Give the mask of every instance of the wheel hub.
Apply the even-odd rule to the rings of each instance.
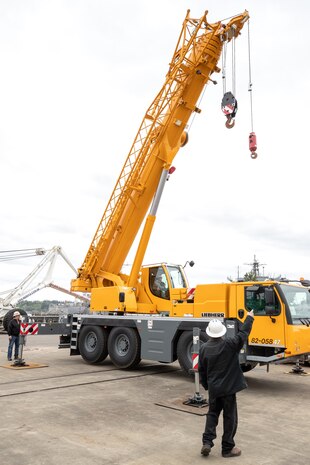
[[[97,343],[97,339],[96,335],[92,332],[88,334],[86,339],[85,342],[86,346],[88,351],[94,351],[96,347]]]
[[[120,356],[124,356],[128,353],[129,347],[129,342],[128,338],[124,335],[121,335],[117,338],[116,343],[116,347],[117,351]]]

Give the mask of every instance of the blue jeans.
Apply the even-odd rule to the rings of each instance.
[[[15,344],[14,358],[18,358],[19,346],[19,336],[11,336],[11,338],[9,342],[8,351],[8,359],[11,359],[12,357],[13,347]]]

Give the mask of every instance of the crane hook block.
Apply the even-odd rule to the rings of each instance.
[[[257,143],[256,134],[253,132],[251,132],[249,136],[249,149],[251,152],[251,157],[252,159],[256,159],[257,157],[257,152],[256,154],[257,147]]]
[[[223,112],[227,119],[226,123],[225,124],[227,128],[233,128],[235,124],[234,120],[237,110],[237,101],[233,94],[230,92],[228,92],[224,94],[221,105],[222,112]]]

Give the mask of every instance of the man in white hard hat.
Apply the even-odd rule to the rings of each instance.
[[[239,363],[239,353],[250,334],[254,318],[253,309],[247,316],[242,326],[236,336],[231,338],[224,338],[226,331],[225,325],[220,321],[216,319],[210,321],[206,329],[209,340],[201,346],[199,358],[199,368],[201,383],[208,392],[209,396],[209,409],[206,418],[206,423],[205,430],[202,436],[203,445],[201,451],[201,455],[208,456],[214,444],[213,442],[216,437],[216,429],[221,411],[223,412],[222,456],[226,458],[240,456],[242,451],[235,446],[234,437],[236,433],[238,421],[237,410],[236,393],[246,388],[247,385]]]
[[[19,346],[20,324],[20,318],[21,316],[19,311],[15,311],[13,314],[13,318],[10,322],[8,326],[8,335],[9,339],[8,354],[8,361],[11,361],[12,359],[13,346],[15,346],[14,355],[14,359],[18,359]]]

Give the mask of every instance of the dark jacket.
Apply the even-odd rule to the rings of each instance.
[[[199,358],[199,370],[201,383],[205,389],[208,389],[210,400],[220,397],[231,395],[247,387],[239,362],[239,353],[247,339],[252,327],[253,321],[254,320],[251,316],[247,316],[237,335],[232,338],[211,338],[201,346]]]
[[[9,324],[8,327],[8,335],[11,336],[19,336],[20,332],[20,321],[15,320],[17,319],[12,319]]]

